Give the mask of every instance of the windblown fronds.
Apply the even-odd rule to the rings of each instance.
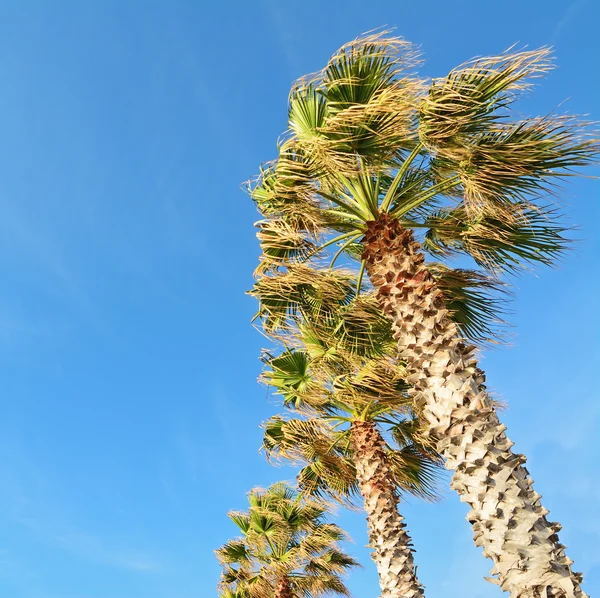
[[[546,265],[553,265],[570,245],[565,235],[567,231],[556,219],[557,208],[537,207],[517,202],[513,206],[513,217],[507,221],[494,212],[482,212],[476,221],[470,221],[463,204],[453,209],[438,211],[427,219],[428,230],[423,245],[424,249],[437,256],[447,256],[457,252],[468,254],[481,266],[495,274],[499,274],[506,270],[516,272],[526,268],[528,263],[542,263]]]
[[[445,77],[433,80],[426,96],[419,107],[420,137],[424,144],[433,148],[442,155],[455,156],[473,136],[486,132],[490,126],[507,117],[506,109],[516,98],[517,94],[531,86],[531,79],[542,76],[552,69],[551,52],[549,47],[531,51],[512,52],[512,48],[501,55],[472,60],[454,69]]]
[[[300,232],[291,225],[289,220],[273,218],[256,223],[259,230],[257,234],[262,252],[258,268],[254,274],[257,275],[302,261],[315,252],[317,246],[307,235]]]
[[[241,533],[240,537],[227,543],[215,552],[223,568],[219,586],[220,596],[230,598],[272,598],[277,584],[282,582],[286,583],[294,596],[310,596],[314,598],[336,594],[345,596],[349,594],[342,577],[358,563],[341,550],[340,542],[348,538],[339,527],[326,521],[328,509],[325,503],[314,498],[298,496],[295,490],[283,483],[278,483],[265,490],[258,488],[253,489],[248,496],[250,507],[246,512],[229,512],[229,517],[238,527]]]
[[[264,447],[269,457],[277,456],[303,465],[298,477],[298,483],[304,492],[332,496],[344,502],[352,501],[357,490],[350,432],[351,421],[372,421],[390,431],[390,439],[399,441],[394,431],[404,429],[405,435],[400,442],[386,445],[391,469],[399,492],[408,492],[432,499],[435,495],[436,468],[440,466],[439,459],[425,438],[421,436],[412,411],[413,401],[405,381],[403,364],[397,359],[394,342],[389,322],[381,312],[372,293],[366,293],[345,304],[338,303],[325,318],[308,310],[293,316],[294,325],[287,328],[285,335],[285,349],[277,355],[265,353],[265,369],[261,378],[297,416],[293,419],[273,418],[265,425]],[[413,421],[411,426],[402,426],[409,420]]]
[[[260,304],[259,314],[267,332],[271,333],[289,325],[291,317],[301,313],[310,313],[316,316],[326,317],[333,310],[342,305],[347,305],[351,300],[355,292],[352,274],[339,271],[320,271],[301,264],[290,264],[286,272],[275,276],[265,276],[258,279],[250,294],[258,299]]]
[[[536,228],[540,220],[536,210],[555,220],[559,214],[545,210],[546,197],[555,194],[559,180],[576,174],[575,170],[596,161],[600,147],[596,127],[575,117],[552,114],[537,118],[515,119],[510,109],[520,93],[552,69],[550,49],[514,51],[470,61],[428,84],[413,74],[420,61],[412,44],[383,32],[359,37],[336,52],[322,71],[297,81],[290,94],[288,133],[282,138],[279,159],[264,168],[251,193],[264,217],[287,222],[272,231],[283,239],[266,241],[264,231],[259,233],[270,251],[264,252],[263,272],[291,256],[300,260],[322,259],[326,249],[333,252],[332,267],[341,255],[358,258],[367,224],[388,212],[408,228],[423,229],[429,246],[449,237],[468,236],[472,242],[462,243],[462,250],[473,255],[479,264],[497,274],[494,250],[480,246],[477,239],[501,237],[502,251],[527,254],[526,260],[513,260],[509,269],[523,268],[523,261],[549,263],[567,245],[552,232],[565,229],[552,224],[544,228],[540,250],[531,250],[530,237],[525,234],[524,247],[519,246],[526,219],[532,219]],[[503,223],[492,236],[463,234],[481,229],[481,222],[494,220]],[[441,224],[442,214],[453,215]]]
[[[506,286],[494,278],[472,270],[449,268],[441,264],[430,264],[428,268],[436,281],[444,299],[445,304],[453,321],[457,324],[462,334],[471,341],[476,342],[494,341],[500,337],[498,328],[506,323],[499,316],[506,310],[505,303],[502,299],[506,294]]]
[[[294,86],[290,95],[289,123],[290,131],[315,171],[334,175],[341,172],[349,176],[356,172],[355,156],[360,155],[370,164],[376,164],[415,144],[418,101],[424,90],[423,82],[412,74],[419,61],[415,46],[400,38],[387,37],[382,33],[364,36],[342,47],[330,60],[327,66],[317,74],[299,80]]]
[[[573,175],[573,169],[589,163],[592,141],[586,133],[585,128],[572,117],[548,116],[493,126],[476,138],[461,158],[458,168],[464,193],[464,204],[468,213],[476,218],[483,212],[494,210],[504,219],[519,218],[519,213],[515,211],[515,201],[531,204],[534,199],[552,195],[558,179]]]
[[[304,412],[304,418],[283,418],[277,415],[264,424],[264,434],[263,447],[269,459],[281,459],[303,466],[297,477],[299,487],[306,494],[323,498],[330,497],[345,504],[352,504],[359,496],[349,428],[342,429],[337,425],[309,412]],[[436,488],[440,473],[441,461],[427,444],[420,444],[414,440],[419,435],[418,426],[413,418],[411,430],[397,447],[386,446],[387,459],[394,477],[394,483],[400,496],[406,493],[429,500],[436,500],[438,496]]]

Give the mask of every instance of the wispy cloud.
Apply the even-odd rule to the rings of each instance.
[[[97,536],[79,532],[71,531],[52,536],[57,545],[62,547],[73,555],[82,560],[93,563],[140,572],[152,572],[159,571],[162,567],[158,561],[150,556],[136,551],[107,544],[104,540]]]
[[[585,0],[575,0],[567,9],[560,20],[558,22],[556,26],[554,34],[555,40],[558,39],[565,29],[574,21],[575,17],[584,4],[586,3]]]

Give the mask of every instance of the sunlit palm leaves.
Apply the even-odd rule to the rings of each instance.
[[[354,171],[353,156],[357,152],[370,162],[393,157],[399,147],[406,148],[414,145],[417,103],[423,83],[411,74],[418,61],[418,55],[414,47],[404,40],[386,37],[380,34],[364,37],[341,48],[321,72],[297,82],[290,95],[289,119],[291,136],[286,147],[294,147],[295,151],[304,158],[312,171],[326,177],[333,173]]]
[[[489,341],[500,338],[501,328],[504,323],[500,316],[505,309],[503,300],[507,292],[503,285],[496,280],[479,272],[465,269],[453,269],[440,264],[431,263],[428,268],[440,290],[451,318],[457,325],[463,336],[476,343],[483,341]]]
[[[568,230],[555,220],[557,213],[556,208],[541,207],[537,209],[522,203],[514,203],[511,219],[507,221],[495,213],[482,212],[476,221],[470,220],[463,206],[434,213],[427,219],[429,229],[425,237],[423,247],[435,256],[449,256],[456,252],[470,255],[480,266],[494,273],[500,273],[507,270],[517,272],[536,262],[548,265],[556,263],[569,244],[565,234]]]
[[[321,309],[314,313],[309,307],[293,316],[293,323],[280,338],[284,339],[284,348],[278,355],[266,354],[262,379],[284,402],[293,413],[291,418],[274,417],[265,424],[264,448],[268,456],[287,459],[303,466],[298,476],[299,486],[307,493],[332,496],[343,501],[353,501],[357,492],[356,472],[350,435],[352,421],[370,421],[378,425],[388,442],[386,446],[388,463],[394,478],[393,483],[400,493],[405,492],[429,498],[435,497],[435,481],[440,463],[438,457],[421,437],[408,388],[404,380],[404,368],[395,355],[395,345],[389,322],[380,311],[372,293],[365,293],[346,304],[338,302],[324,319]]]
[[[285,578],[295,598],[314,598],[332,594],[349,595],[342,576],[357,563],[341,549],[340,542],[347,537],[338,526],[326,522],[327,508],[321,501],[298,496],[295,491],[283,483],[278,483],[265,490],[255,489],[248,494],[250,508],[243,512],[233,512],[228,515],[238,527],[242,535],[238,538],[230,541],[215,552],[222,566],[220,595],[225,598],[272,598],[278,582]]]
[[[261,224],[264,270],[289,263],[337,256],[338,252],[354,258],[360,256],[360,243],[367,223],[386,211],[425,236],[424,248],[440,255],[440,248],[457,248],[473,256],[479,265],[497,275],[500,265],[516,271],[528,262],[551,263],[566,247],[561,228],[555,223],[557,212],[545,209],[544,198],[553,194],[558,181],[594,160],[599,147],[593,129],[573,117],[551,115],[523,120],[512,118],[510,108],[521,92],[552,69],[549,50],[513,51],[472,61],[427,84],[413,74],[419,62],[415,49],[405,40],[378,34],[364,36],[339,49],[322,71],[297,81],[290,94],[289,129],[280,146],[279,159],[265,170],[251,191],[259,209],[273,224]]]
[[[550,60],[551,52],[547,47],[532,51],[507,52],[498,56],[475,59],[455,68],[445,77],[433,80],[426,95],[420,105],[420,137],[427,144],[446,155],[463,147],[473,137],[486,132],[490,127],[507,116],[506,110],[516,98],[518,93],[530,87],[532,79],[546,74],[553,67]]]

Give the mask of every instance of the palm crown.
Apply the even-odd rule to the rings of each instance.
[[[439,458],[420,436],[418,423],[404,377],[403,365],[397,358],[389,321],[383,315],[372,292],[356,297],[356,281],[350,272],[337,271],[323,272],[304,267],[292,268],[289,277],[303,292],[290,293],[296,300],[286,308],[293,309],[291,321],[284,327],[282,312],[271,308],[272,327],[278,324],[276,336],[284,347],[279,353],[264,353],[265,366],[262,380],[283,398],[284,404],[295,417],[274,416],[265,425],[264,447],[268,456],[288,458],[304,465],[298,476],[299,487],[311,494],[327,494],[343,500],[352,499],[357,491],[353,450],[350,438],[352,421],[372,422],[385,433],[387,458],[396,489],[432,499],[435,495],[435,481]],[[269,283],[285,284],[287,274],[259,285],[259,292],[265,297]]]
[[[423,248],[437,258],[463,252],[473,257],[478,265],[494,273],[523,268],[529,262],[551,263],[568,245],[563,228],[556,220],[557,210],[545,200],[559,179],[569,175],[572,168],[590,163],[599,146],[587,135],[585,126],[572,117],[551,115],[523,120],[512,119],[508,108],[524,89],[551,68],[550,50],[512,52],[463,64],[446,77],[427,83],[413,74],[419,58],[412,45],[400,39],[371,34],[342,47],[320,74],[297,81],[289,97],[289,129],[280,142],[278,160],[265,166],[250,192],[266,221],[259,223],[263,254],[259,271],[263,274],[287,264],[321,258],[334,246],[333,264],[342,254],[361,259],[361,241],[368,223],[386,215],[422,233]]]
[[[337,594],[348,595],[342,575],[358,564],[340,548],[340,542],[347,537],[338,526],[326,522],[327,507],[320,501],[299,496],[285,483],[277,483],[266,489],[253,489],[248,496],[250,507],[246,512],[230,512],[229,517],[238,527],[242,534],[240,538],[230,541],[216,551],[223,568],[220,587],[221,595],[226,598],[273,598],[278,583],[284,582],[292,597],[314,597]]]

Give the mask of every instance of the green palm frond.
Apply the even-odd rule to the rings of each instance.
[[[475,343],[496,340],[500,338],[499,328],[506,323],[499,316],[506,308],[502,296],[507,294],[506,287],[498,279],[473,270],[447,268],[442,264],[431,263],[428,267],[440,290],[451,318],[458,326],[463,336]]]
[[[284,353],[268,362],[269,368],[263,372],[262,379],[278,394],[282,396],[286,405],[300,405],[303,395],[315,389],[316,385],[312,377],[309,372],[310,362],[308,354],[300,351],[291,350]]]
[[[477,59],[466,63],[454,69],[445,77],[433,81],[427,95],[423,100],[419,108],[420,136],[425,145],[433,147],[440,154],[454,158],[462,155],[462,150],[470,138],[488,130],[489,126],[494,124],[506,116],[503,110],[514,100],[515,94],[530,86],[530,79],[544,75],[551,69],[550,51],[547,47],[532,51],[507,52],[498,56]]]
[[[322,79],[327,90],[327,101],[337,113],[358,104],[368,104],[379,91],[387,88],[405,72],[413,69],[419,63],[419,56],[415,46],[400,38],[386,36],[385,31],[360,37],[342,46],[331,58],[322,75]]]
[[[414,143],[414,125],[417,101],[422,91],[422,82],[409,74],[419,62],[418,53],[413,45],[399,38],[385,37],[382,33],[363,36],[344,46],[333,56],[320,76],[323,92],[327,100],[331,116],[327,124],[331,134],[347,141],[351,151],[365,157],[374,158],[386,156],[393,147],[392,154]]]
[[[230,519],[237,525],[241,532],[245,534],[250,527],[250,520],[247,514],[243,513],[235,512],[230,512],[229,515]]]
[[[300,598],[315,598],[318,596],[328,596],[334,594],[345,596],[350,596],[349,590],[345,586],[339,576],[331,574],[321,574],[319,575],[308,575],[294,576],[292,579],[292,589],[296,596]]]
[[[336,325],[334,318],[327,318],[324,325],[322,321],[318,320],[313,324],[313,318],[307,318],[297,322],[297,334],[295,337],[301,347],[305,348],[307,354],[313,362],[326,361],[337,361],[341,358],[334,342],[330,342],[331,337],[327,334],[333,326],[334,330]],[[322,332],[325,327],[326,333]]]
[[[324,459],[317,459],[304,466],[299,472],[297,476],[298,487],[306,494],[322,498],[327,498],[331,497],[342,503],[352,505],[360,495],[354,466],[350,459],[343,459],[328,458]]]
[[[357,561],[340,551],[335,549],[328,549],[321,554],[318,558],[313,559],[307,567],[307,570],[314,569],[321,572],[333,571],[335,572],[342,573],[343,571],[359,565]]]
[[[325,421],[318,418],[299,419],[301,418],[285,419],[279,416],[274,416],[263,425],[264,431],[263,447],[269,458],[280,457],[295,462],[300,462],[307,458],[311,459],[335,449],[340,454],[335,430]]]
[[[315,86],[310,84],[305,85],[297,84],[292,88],[290,95],[288,112],[289,126],[297,139],[301,142],[312,142],[315,137],[319,137],[326,120],[329,108],[324,96]]]
[[[443,472],[442,460],[430,452],[422,451],[414,445],[410,445],[401,450],[389,451],[387,455],[387,459],[394,478],[396,487],[400,495],[409,494],[430,501],[435,501],[439,499],[439,481]]]
[[[216,551],[217,556],[220,562],[225,563],[237,563],[250,561],[250,553],[245,543],[239,540],[231,540]]]
[[[373,293],[363,293],[348,305],[343,307],[340,311],[339,321],[331,332],[330,338],[335,339],[345,350],[354,355],[367,358],[375,358],[390,354],[394,345],[393,335],[390,322],[381,311]]]
[[[365,358],[376,358],[391,354],[395,345],[393,338],[390,322],[381,311],[373,292],[368,292],[356,297],[346,305],[340,305],[336,311],[331,310],[326,318],[306,312],[303,319],[296,324],[300,333],[298,339],[307,350],[316,357],[327,358],[340,357],[345,354]]]
[[[475,139],[458,166],[464,192],[464,204],[467,212],[474,215],[493,208],[499,210],[504,219],[513,217],[515,201],[530,202],[536,197],[543,197],[552,193],[557,180],[573,174],[573,169],[588,164],[592,155],[597,151],[597,146],[586,134],[586,126],[571,117],[548,116],[510,123],[494,125]]]
[[[391,199],[390,213],[395,214],[401,214],[403,218],[410,220],[419,220],[423,218],[434,208],[439,205],[441,201],[438,194],[433,194],[428,200],[421,200],[433,186],[441,181],[436,180],[430,170],[425,168],[409,168],[393,193]],[[385,188],[390,189],[392,181]]]
[[[290,95],[290,131],[301,147],[307,163],[317,172],[330,174],[338,172],[352,173],[356,171],[353,156],[360,155],[372,162],[384,160],[390,155],[389,150],[393,146],[392,155],[398,153],[397,145],[404,148],[415,144],[415,125],[418,99],[422,91],[422,82],[409,73],[418,62],[417,52],[411,44],[399,38],[390,38],[381,33],[366,35],[343,47],[333,56],[324,70],[311,77],[303,78],[295,84]]]
[[[568,248],[570,244],[565,234],[568,230],[556,221],[556,209],[544,207],[534,208],[525,204],[515,203],[513,209],[513,218],[509,220],[504,219],[495,214],[481,213],[476,220],[470,220],[463,205],[451,210],[442,210],[432,215],[426,223],[429,228],[425,236],[423,248],[439,258],[456,253],[464,253],[470,255],[478,264],[494,273],[509,271],[516,272],[527,267],[528,263],[554,264]]]
[[[355,363],[353,369],[336,376],[331,385],[333,398],[337,399],[338,404],[346,404],[353,414],[360,418],[371,418],[388,411],[402,412],[412,404],[412,399],[408,393],[408,387],[404,379],[405,373],[403,365],[384,357],[376,360],[372,359],[361,364]]]

